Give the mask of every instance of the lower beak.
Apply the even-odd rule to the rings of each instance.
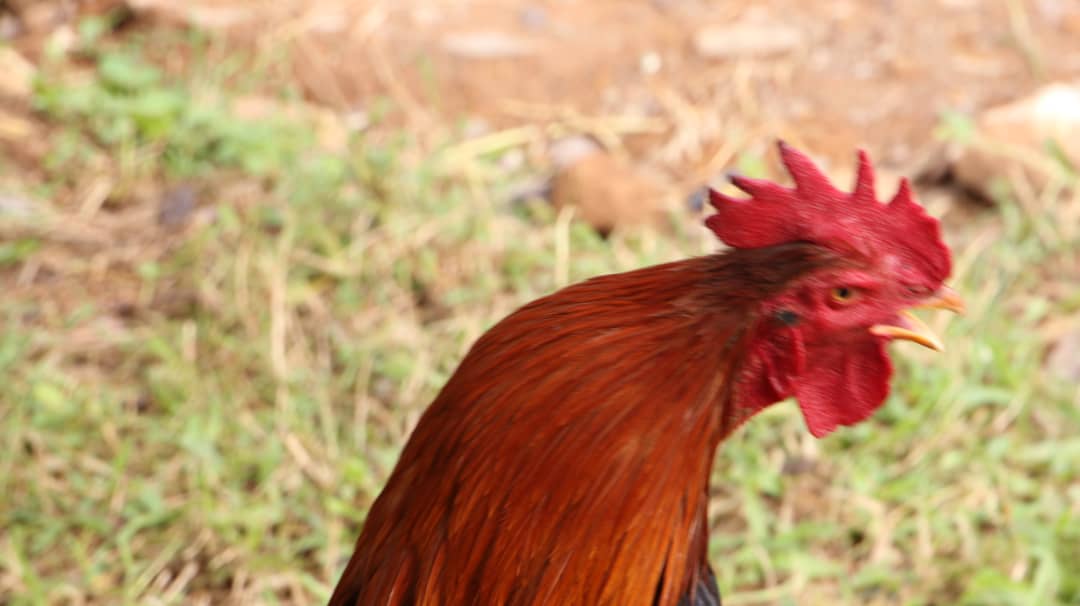
[[[880,324],[870,327],[870,333],[880,336],[895,339],[900,339],[912,341],[936,351],[944,351],[944,345],[922,320],[909,311],[903,311],[898,315],[896,324]],[[962,314],[965,310],[964,302],[957,293],[947,286],[943,286],[935,294],[913,307],[913,309],[943,309]]]

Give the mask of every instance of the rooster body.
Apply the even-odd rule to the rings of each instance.
[[[370,510],[356,548],[331,599],[331,605],[425,606],[508,605],[710,606],[721,601],[707,558],[708,532],[706,510],[710,470],[718,443],[760,409],[792,395],[798,398],[811,431],[819,436],[868,417],[886,395],[889,367],[883,344],[911,327],[892,326],[888,337],[866,332],[875,318],[859,319],[858,333],[820,311],[818,292],[832,293],[868,270],[843,247],[795,238],[588,280],[528,304],[500,322],[480,338],[420,420],[386,486]],[[937,262],[919,278],[919,297],[937,292],[948,269]],[[790,169],[796,160],[789,148],[781,148]],[[908,279],[904,303],[909,303],[915,286]]]

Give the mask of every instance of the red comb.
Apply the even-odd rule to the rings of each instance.
[[[872,259],[879,259],[885,255],[896,255],[920,269],[930,280],[942,282],[951,272],[950,254],[941,237],[938,221],[928,215],[914,199],[907,179],[901,180],[898,191],[887,205],[877,201],[874,189],[874,171],[868,155],[862,149],[858,153],[858,171],[854,191],[849,194],[834,187],[809,157],[780,141],[778,145],[782,162],[794,180],[795,188],[789,188],[767,181],[737,176],[730,177],[734,185],[751,196],[748,200],[733,198],[710,189],[710,202],[717,212],[706,219],[706,225],[727,245],[737,248],[757,248],[798,241],[806,241],[844,252],[853,251]]]

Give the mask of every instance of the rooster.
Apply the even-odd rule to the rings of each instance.
[[[718,444],[755,413],[793,396],[811,434],[817,438],[867,419],[887,397],[892,369],[885,345],[902,338],[940,351],[942,342],[908,310],[915,308],[963,309],[961,299],[944,284],[952,263],[938,224],[914,200],[906,179],[887,205],[875,198],[873,166],[862,151],[853,193],[838,191],[806,156],[781,142],[779,152],[795,187],[735,176],[731,182],[751,198],[740,199],[709,191],[715,212],[705,223],[728,248],[725,252],[587,280],[525,305],[493,327],[477,341],[419,421],[382,493],[373,503],[352,556],[330,600],[330,605],[392,606],[539,605],[696,606],[720,605],[719,590],[707,560],[707,500],[710,470]]]

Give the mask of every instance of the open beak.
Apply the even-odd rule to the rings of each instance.
[[[922,320],[909,311],[903,311],[898,315],[896,324],[881,324],[875,325],[870,328],[871,333],[879,336],[912,341],[936,351],[944,351],[944,345]],[[956,292],[947,286],[943,286],[930,297],[913,307],[913,309],[942,309],[961,314],[965,311],[964,302]]]

